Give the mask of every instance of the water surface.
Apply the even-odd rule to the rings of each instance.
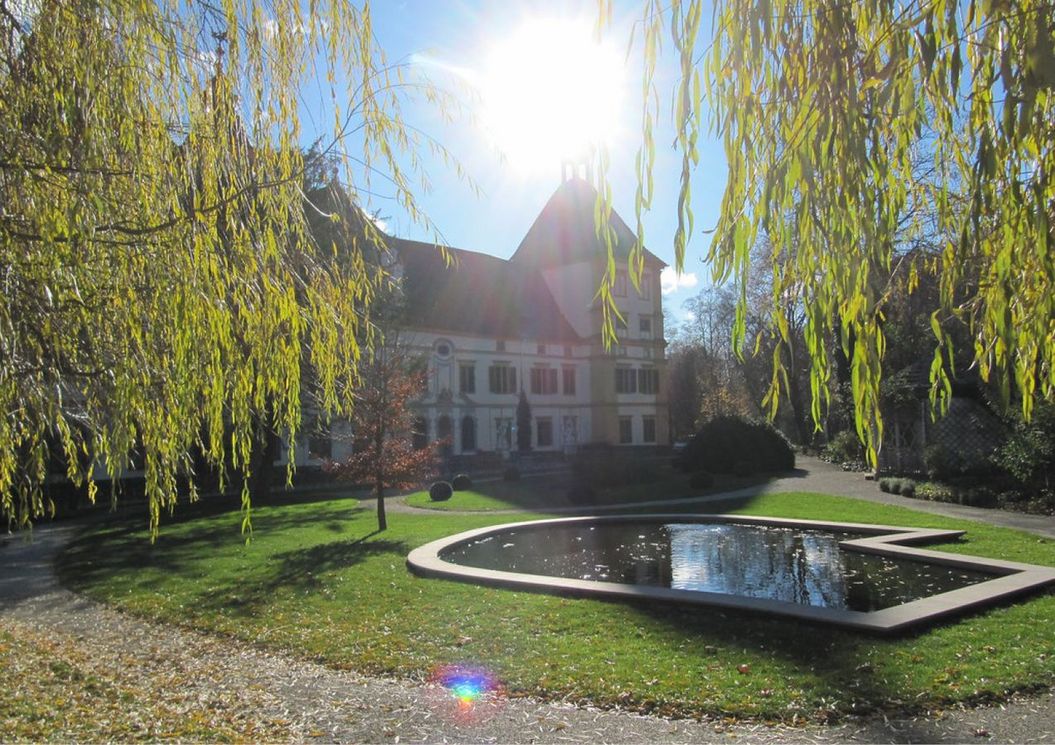
[[[520,527],[454,546],[442,552],[442,558],[452,563],[480,568],[557,577],[665,587],[867,612],[893,606],[989,580],[994,575],[919,561],[865,554],[840,548],[839,542],[861,534],[748,524],[671,521],[638,522],[604,522]]]

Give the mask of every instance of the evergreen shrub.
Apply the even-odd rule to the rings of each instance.
[[[722,416],[713,419],[704,424],[686,446],[678,465],[687,472],[707,471],[713,473],[747,475],[788,471],[795,467],[794,451],[786,438],[769,424],[738,417]]]
[[[454,489],[450,483],[445,481],[436,481],[429,488],[429,493],[431,501],[446,501],[450,499],[453,494]]]

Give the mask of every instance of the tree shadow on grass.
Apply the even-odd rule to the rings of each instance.
[[[277,595],[320,592],[328,585],[327,575],[345,570],[376,556],[393,555],[403,556],[411,550],[407,542],[387,539],[371,540],[381,532],[376,530],[360,538],[331,542],[279,553],[269,557],[261,572],[255,574],[246,581],[230,586],[230,593],[211,593],[199,599],[203,611],[224,611],[236,615],[253,615],[270,604]]]
[[[319,591],[326,585],[326,575],[342,571],[380,555],[406,556],[411,547],[402,540],[376,539],[380,532],[373,530],[357,538],[328,541],[332,526],[315,514],[289,515],[269,523],[267,530],[279,531],[318,521],[327,534],[317,534],[324,542],[274,553],[248,563],[245,576],[231,570],[213,573],[201,569],[201,561],[219,546],[242,545],[239,536],[223,528],[205,528],[188,535],[174,536],[163,544],[150,546],[139,530],[124,528],[116,538],[97,534],[86,535],[70,544],[60,561],[59,570],[64,582],[76,589],[103,586],[113,577],[127,576],[130,565],[149,570],[136,579],[137,590],[167,590],[171,585],[167,575],[182,576],[185,581],[178,584],[191,589],[190,604],[195,614],[219,613],[250,616],[266,607],[276,596]],[[197,573],[202,573],[197,582],[192,579]]]
[[[106,582],[108,578],[126,572],[130,566],[154,570],[161,574],[179,573],[203,557],[246,545],[246,536],[241,531],[241,514],[228,505],[212,504],[181,514],[177,520],[163,525],[155,543],[151,543],[141,516],[123,516],[93,524],[71,541],[58,558],[56,567],[63,582],[76,589]],[[314,540],[326,541],[338,534],[365,527],[357,524],[365,514],[345,501],[319,503],[310,509],[271,509],[257,513],[253,521],[254,530],[262,536],[269,537],[300,529],[319,528]],[[148,588],[161,582],[144,578],[138,586]],[[369,539],[372,534],[340,543],[355,543]]]

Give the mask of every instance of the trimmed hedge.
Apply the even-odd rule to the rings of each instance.
[[[596,493],[593,487],[587,482],[581,478],[575,477],[566,495],[569,503],[575,505],[593,505],[596,501]]]
[[[881,491],[888,493],[897,494],[911,498],[916,496],[917,483],[912,479],[907,478],[886,477],[879,479],[878,485]]]
[[[431,501],[446,501],[450,499],[453,494],[454,489],[450,483],[445,481],[439,481],[432,483],[429,489],[429,493]]]
[[[473,484],[471,478],[466,474],[460,473],[453,478],[451,483],[454,490],[457,491],[465,491],[471,489]]]
[[[508,481],[520,481],[520,473],[519,469],[515,466],[509,466],[504,470],[503,475],[503,480]]]
[[[761,473],[772,473],[792,470],[795,466],[795,454],[786,438],[769,424],[731,416],[724,416],[715,418],[705,423],[687,445],[679,461],[679,467],[684,471],[691,473],[699,471],[726,474],[732,473],[743,476]]]
[[[704,489],[712,487],[714,483],[714,478],[713,474],[707,471],[699,471],[692,474],[689,480],[689,486],[694,489]]]
[[[586,484],[595,489],[600,489],[631,484],[648,483],[657,481],[659,477],[657,466],[652,462],[633,455],[609,450],[585,451],[577,455],[572,465],[572,470],[576,481]]]

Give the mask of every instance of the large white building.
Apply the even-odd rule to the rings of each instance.
[[[449,437],[455,455],[516,450],[516,407],[522,390],[531,405],[531,447],[537,451],[570,451],[586,443],[620,446],[669,445],[660,273],[665,264],[646,250],[643,279],[638,290],[620,270],[613,292],[623,321],[617,328],[618,343],[606,350],[602,338],[602,310],[596,295],[607,264],[607,250],[596,232],[594,216],[597,193],[587,181],[574,177],[565,180],[551,197],[509,260],[450,247],[453,260],[449,265],[434,244],[392,238],[390,242],[400,262],[412,326],[403,336],[428,359],[427,392],[416,404],[419,429],[431,440]],[[616,257],[624,264],[636,237],[623,220],[613,213]]]

